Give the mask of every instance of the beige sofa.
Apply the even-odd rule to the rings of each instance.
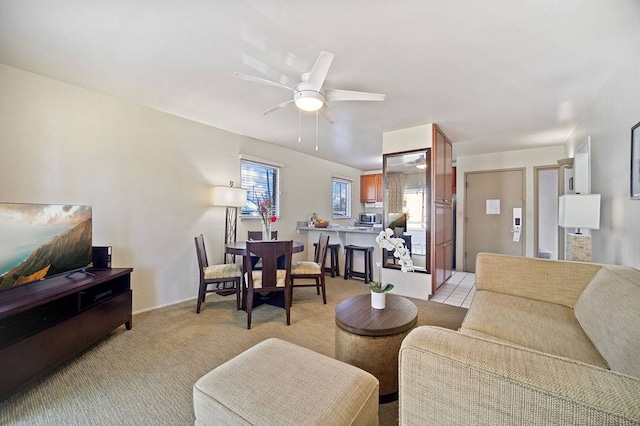
[[[413,330],[401,345],[399,358],[400,425],[478,425],[482,424],[501,425],[546,424],[569,425],[640,425],[640,271],[628,267],[514,257],[484,253],[477,256],[476,293],[460,330],[455,331],[433,327],[420,327]]]

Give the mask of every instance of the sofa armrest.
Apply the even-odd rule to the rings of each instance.
[[[476,289],[498,292],[562,305],[573,308],[578,298],[595,274],[601,269],[602,265],[589,263],[548,260],[486,253],[479,253],[476,258]]]
[[[563,425],[640,424],[640,380],[579,362],[501,343],[461,334],[455,331],[435,327],[423,326],[413,330],[404,340],[399,353],[399,425],[458,425],[462,424],[493,425],[552,424]]]

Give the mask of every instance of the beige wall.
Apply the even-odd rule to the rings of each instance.
[[[429,148],[432,146],[433,130],[433,124],[429,124],[383,133],[383,154],[394,153]]]
[[[226,185],[232,179],[239,185],[239,153],[285,163],[281,178],[282,218],[274,226],[283,238],[296,238],[296,221],[305,220],[307,212],[316,212],[322,217],[331,218],[331,174],[353,178],[354,213],[359,213],[359,170],[322,160],[284,148],[142,107],[108,96],[9,67],[0,64],[0,143],[2,158],[0,170],[0,202],[89,204],[93,206],[94,245],[113,245],[113,263],[115,267],[133,266],[134,312],[194,298],[197,292],[197,268],[193,237],[204,232],[210,261],[221,262],[225,208],[209,207],[210,185]],[[238,239],[245,237],[247,229],[260,229],[259,221],[241,221]]]
[[[550,147],[468,156],[461,156],[457,158],[456,171],[457,188],[456,201],[456,263],[458,271],[462,269],[464,256],[464,209],[465,195],[464,191],[465,173],[476,171],[521,168],[525,168],[525,191],[524,216],[525,231],[524,240],[526,257],[533,257],[534,251],[534,221],[533,216],[534,202],[534,166],[557,165],[557,160],[564,157],[564,145]]]
[[[640,68],[640,46],[637,46],[621,64],[576,127],[568,141],[566,154],[572,157],[575,151],[588,136],[591,141],[591,192],[602,194],[601,211],[601,229],[592,231],[593,240],[592,257],[595,262],[620,264],[640,268],[640,200],[630,200],[630,146],[631,128],[640,121],[640,81],[638,75]]]

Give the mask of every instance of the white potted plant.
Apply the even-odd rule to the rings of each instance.
[[[378,281],[373,281],[368,285],[371,292],[371,304],[374,309],[384,309],[386,305],[386,293],[394,288],[393,283],[382,284],[382,263],[384,256],[384,250],[392,252],[403,273],[409,271],[413,271],[413,262],[411,258],[409,250],[405,245],[404,239],[400,238],[394,237],[394,230],[387,228],[376,237],[376,242],[381,250],[380,260],[377,264],[379,271]]]

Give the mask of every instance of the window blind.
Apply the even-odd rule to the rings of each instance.
[[[279,167],[260,163],[258,162],[241,159],[241,187],[247,190],[247,203],[241,210],[241,217],[259,217],[258,208],[259,203],[265,199],[271,199],[276,217],[280,217]]]
[[[332,214],[333,218],[351,218],[351,181],[339,178],[332,178]]]

